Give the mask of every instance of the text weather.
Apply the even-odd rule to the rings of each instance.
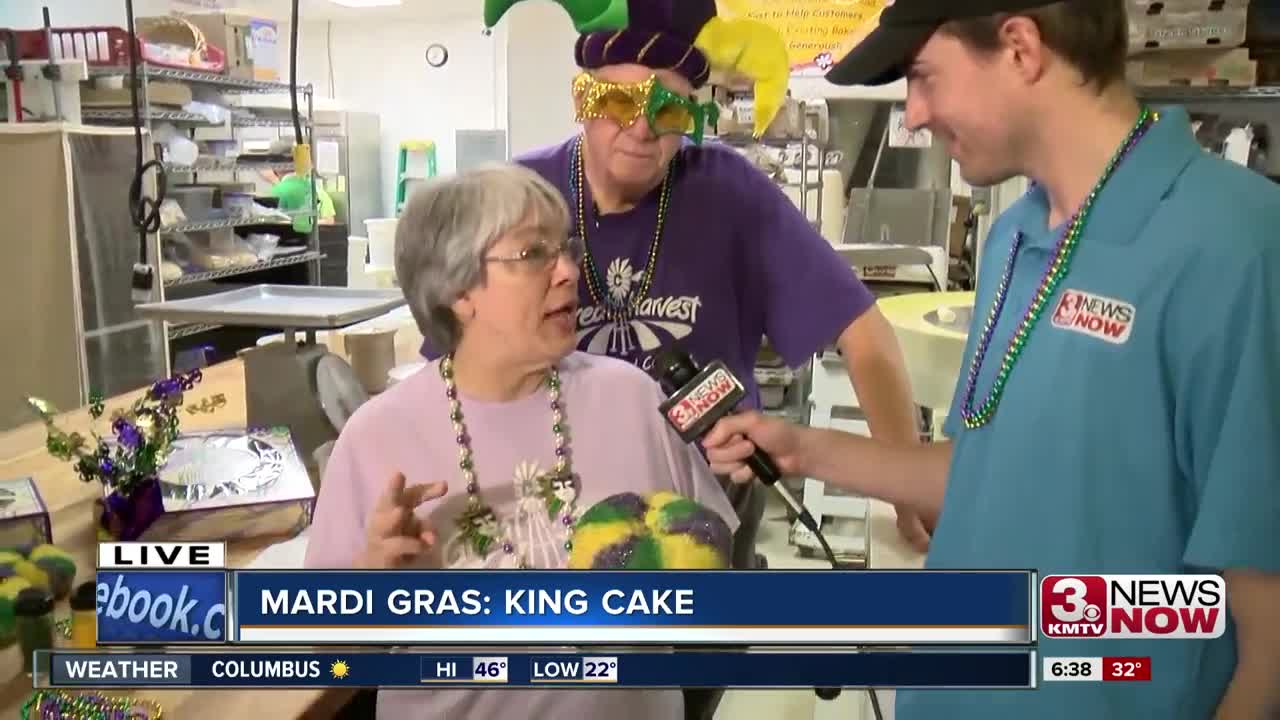
[[[467,616],[488,615],[496,611],[509,616],[586,615],[597,609],[614,616],[657,615],[694,615],[694,594],[688,589],[621,590],[609,589],[594,598],[582,589],[507,588],[497,598],[474,589],[452,590],[394,589],[379,600],[374,590],[336,589],[262,589],[260,595],[260,611],[263,616],[284,615],[332,616],[375,615],[384,609],[397,616],[418,615],[458,615]]]

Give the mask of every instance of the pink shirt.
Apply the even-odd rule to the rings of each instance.
[[[481,557],[460,539],[453,523],[468,499],[458,466],[458,447],[437,362],[432,363],[362,406],[346,425],[329,460],[318,498],[306,556],[307,568],[349,568],[363,548],[365,519],[395,472],[404,472],[408,484],[448,481],[449,493],[418,508],[418,515],[440,538],[424,566],[473,569],[512,567],[514,556],[498,551]],[[669,489],[697,500],[720,514],[734,531],[739,523],[728,500],[700,454],[670,430],[656,408],[664,398],[659,387],[643,372],[623,361],[576,352],[560,363],[561,403],[568,427],[573,468],[580,478],[576,514],[610,495],[628,491],[644,494]],[[459,395],[471,443],[476,479],[482,498],[496,513],[503,537],[537,568],[564,568],[567,563],[567,528],[549,516],[534,487],[534,478],[556,464],[549,395],[541,390],[514,402],[485,402]],[[682,717],[682,700],[680,691],[616,690],[382,690],[378,698],[378,720],[476,719],[497,720],[537,717],[577,717],[645,720]]]

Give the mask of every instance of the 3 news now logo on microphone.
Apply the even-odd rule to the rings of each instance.
[[[690,442],[709,430],[711,425],[733,409],[745,396],[745,389],[731,371],[720,361],[711,361],[688,384],[681,388],[660,406],[660,410],[685,443]]]
[[[1226,588],[1224,579],[1215,575],[1048,575],[1041,581],[1041,633],[1048,638],[1085,638],[1208,639],[1220,637],[1226,629]]]

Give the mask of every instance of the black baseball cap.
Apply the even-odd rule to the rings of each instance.
[[[1061,0],[894,0],[882,11],[877,28],[827,72],[826,79],[835,85],[885,85],[901,79],[913,57],[924,45],[938,28],[950,21],[975,18],[1020,11],[1053,4]]]

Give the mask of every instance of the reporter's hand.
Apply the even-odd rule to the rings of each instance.
[[[406,487],[406,479],[402,473],[395,473],[367,520],[366,545],[359,564],[364,569],[386,569],[408,565],[423,555],[435,544],[437,537],[433,530],[424,526],[414,513],[415,508],[428,500],[442,497],[447,491],[447,483],[433,483]]]
[[[748,411],[722,418],[702,440],[712,470],[716,475],[729,476],[735,483],[750,483],[754,477],[752,472],[744,463],[757,447],[767,453],[784,475],[798,474],[801,466],[801,435],[804,429],[780,419],[767,416],[755,411]]]
[[[906,506],[895,506],[897,527],[901,535],[913,549],[922,553],[927,552],[931,539],[931,535],[920,516]]]

